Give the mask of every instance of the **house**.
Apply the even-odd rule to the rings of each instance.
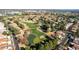
[[[9,50],[13,50],[13,46],[12,45],[11,40],[8,39],[7,36],[5,36],[1,34],[0,35],[0,50],[5,50],[5,49]]]

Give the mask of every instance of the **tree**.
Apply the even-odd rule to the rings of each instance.
[[[78,27],[76,34],[78,38],[79,36],[79,28]]]
[[[10,26],[9,29],[10,31],[16,34],[19,34],[20,33],[20,29],[16,27]]]
[[[22,29],[26,28],[25,27],[25,25],[23,23],[19,23],[18,26]]]
[[[23,47],[21,47],[21,50],[25,50],[25,48]]]
[[[12,33],[8,31],[5,31],[1,34],[6,35],[10,35]]]
[[[48,26],[47,25],[44,25],[40,26],[42,30],[42,31],[47,32],[48,28]]]

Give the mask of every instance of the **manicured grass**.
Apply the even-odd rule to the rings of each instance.
[[[40,36],[44,34],[43,33],[37,30],[37,26],[38,28],[37,24],[31,23],[26,23],[28,27],[29,25],[30,30],[31,28],[32,34],[35,34],[30,36],[29,37],[28,39],[30,44],[32,43],[36,44],[34,43],[38,43],[42,40],[40,40]],[[34,37],[34,35],[35,35],[35,36]]]
[[[33,43],[33,39],[37,37],[33,34],[30,34],[28,38],[28,40],[30,44]]]
[[[32,29],[32,33],[36,34],[37,37],[38,35],[38,37],[44,34],[36,29]]]
[[[30,28],[32,31],[32,33],[37,34],[35,35],[39,36],[43,35],[43,33],[37,30],[37,26],[38,28],[37,24],[31,23],[26,23]]]
[[[40,43],[41,41],[42,40],[38,37],[37,37],[33,40],[33,43],[37,44],[35,43]]]
[[[32,23],[25,23],[31,28],[36,28],[38,26],[36,24]]]
[[[35,34],[28,37],[30,38],[28,39],[30,44],[37,44],[44,40],[44,39],[40,39],[40,36],[44,34],[44,33],[41,32],[37,30],[37,24],[31,23],[26,23],[30,28],[32,30],[32,34]],[[57,44],[58,39],[54,39],[54,41],[51,41],[47,43],[49,44],[45,44],[45,46],[41,48],[40,46],[40,49],[43,49],[48,50],[54,48],[55,48],[55,47]],[[35,35],[35,36],[34,37],[34,35]],[[45,40],[46,40],[47,39],[45,39]]]

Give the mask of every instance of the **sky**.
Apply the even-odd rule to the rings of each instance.
[[[12,9],[78,9],[79,7],[79,0],[0,0],[0,8],[3,9],[9,9],[7,8]]]

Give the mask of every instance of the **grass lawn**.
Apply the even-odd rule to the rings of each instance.
[[[33,39],[37,38],[36,37],[34,34],[30,34],[28,38],[29,44],[33,43]]]
[[[37,35],[38,37],[42,35],[43,35],[43,33],[37,30],[37,26],[38,28],[37,24],[31,23],[26,23],[32,31],[32,33]]]
[[[27,25],[27,27],[28,25],[31,30],[33,35],[34,34],[36,37],[33,37],[31,34],[31,38],[30,36],[28,40],[29,40],[29,43],[35,43],[33,44],[38,43],[42,40],[40,40],[40,36],[44,34],[43,33],[37,30],[37,26],[38,28],[37,24],[31,23],[26,23]]]
[[[29,43],[32,44],[36,44],[41,42],[42,41],[47,39],[48,38],[42,39],[39,37],[45,33],[43,33],[37,30],[38,25],[33,23],[26,23],[29,28],[31,29],[32,33],[28,38]],[[41,46],[40,49],[43,49],[48,50],[54,48],[55,48],[55,47],[57,44],[58,39],[54,39],[54,41],[49,41],[49,42],[44,45],[46,46]]]

